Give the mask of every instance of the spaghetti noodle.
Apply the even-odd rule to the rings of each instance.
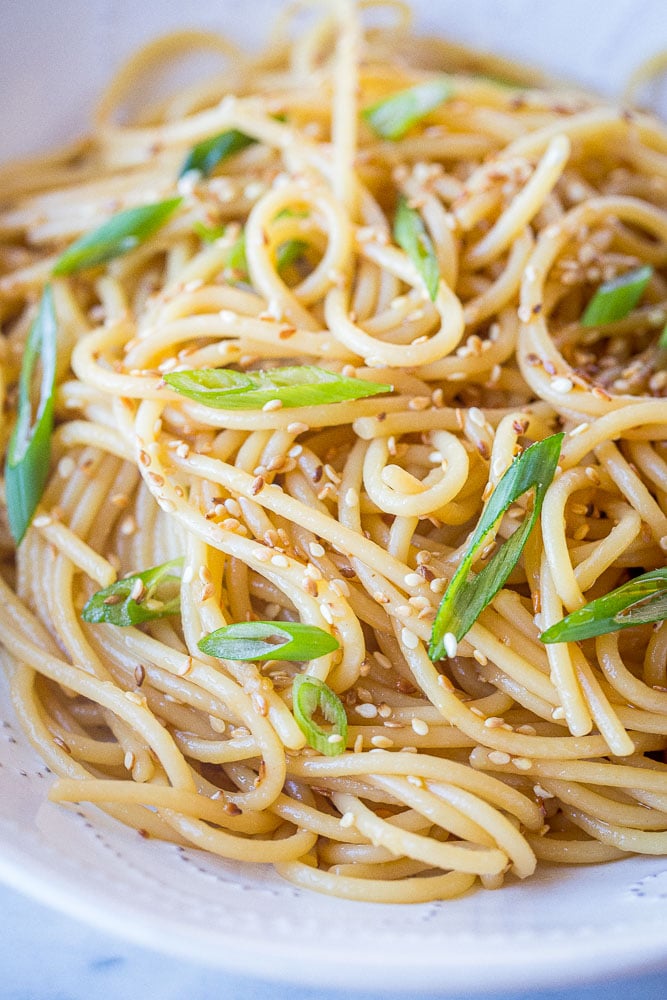
[[[91,801],[141,833],[246,862],[269,862],[295,884],[354,899],[416,903],[532,875],[538,861],[585,863],[667,851],[667,625],[661,618],[575,642],[543,642],[539,636],[569,613],[666,564],[667,518],[667,133],[658,121],[499,62],[411,33],[405,7],[387,3],[392,23],[369,28],[364,9],[340,0],[294,39],[287,15],[265,53],[251,58],[223,39],[192,33],[170,36],[143,50],[115,79],[99,105],[93,135],[63,153],[2,170],[0,277],[2,447],[7,453],[0,595],[4,609],[0,651],[19,720],[57,779],[49,794],[55,802]],[[447,630],[435,657],[434,631],[457,570],[469,554],[473,588],[539,503],[536,481],[514,495],[477,552],[469,547],[486,505],[532,445],[564,435],[534,526],[505,576],[463,636]],[[203,47],[227,59],[224,72],[122,122],[125,99],[155,67]],[[32,367],[48,338],[49,315],[58,334],[51,396],[42,352],[42,404],[29,403]],[[631,284],[636,303],[598,319],[599,297]],[[15,507],[34,488],[34,510]]]

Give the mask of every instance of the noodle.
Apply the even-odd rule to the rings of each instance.
[[[364,8],[348,1],[329,5],[295,38],[289,7],[265,53],[250,57],[224,39],[192,31],[158,40],[129,61],[100,100],[91,137],[57,155],[2,168],[0,218],[0,443],[7,454],[20,404],[19,374],[40,297],[49,284],[58,332],[50,471],[31,524],[17,549],[7,519],[9,471],[2,490],[0,598],[3,606],[2,652],[17,716],[56,778],[49,795],[56,802],[90,801],[139,832],[249,863],[268,862],[294,884],[353,899],[408,903],[442,898],[532,875],[538,862],[603,863],[630,853],[667,854],[667,621],[652,622],[577,642],[541,642],[540,632],[637,575],[666,566],[667,507],[667,133],[658,121],[461,48],[410,34],[408,9],[392,1],[386,26],[367,27]],[[438,608],[493,492],[517,456],[561,430],[560,460],[535,526],[503,585],[463,636],[445,635],[446,656],[433,662],[428,648]],[[361,396],[283,405],[280,396],[253,408],[220,408],[179,392],[170,377],[207,368],[252,374],[312,364],[365,387]],[[335,640],[320,656],[257,661],[203,653],[200,640],[233,623],[302,624]],[[144,623],[81,618],[95,592],[178,558],[179,611],[164,617],[151,589]],[[58,268],[67,247],[108,218],[178,196],[181,202],[148,237],[68,276]],[[126,99],[157,69],[200,48],[220,54],[222,72],[124,120]],[[395,138],[377,132],[368,111],[400,91],[433,84],[436,61],[451,91]],[[304,674],[343,706],[348,727],[319,752],[299,717],[294,678]],[[600,285],[649,264],[642,300],[617,319],[589,323],[583,315]],[[440,278],[429,295],[424,262],[398,238],[397,205],[418,218]],[[210,170],[181,170],[193,146],[234,129],[240,145]],[[531,513],[522,495],[504,511],[495,540],[475,556],[479,572]]]

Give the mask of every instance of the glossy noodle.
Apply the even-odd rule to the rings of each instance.
[[[0,221],[0,379],[4,409],[0,439],[8,455],[3,496],[0,653],[19,721],[56,778],[49,794],[57,803],[92,802],[140,833],[248,863],[268,862],[295,884],[352,899],[404,903],[446,898],[533,874],[540,861],[578,864],[667,851],[667,624],[661,619],[579,641],[541,642],[542,631],[640,574],[665,568],[667,520],[667,132],[657,120],[497,60],[412,34],[406,8],[386,3],[380,28],[373,7],[325,4],[297,30],[290,8],[263,54],[250,56],[223,39],[192,32],[157,41],[128,64],[101,99],[91,136],[63,152],[2,169]],[[564,433],[539,516],[515,565],[463,637],[447,631],[443,657],[428,657],[436,613],[495,488],[527,447]],[[11,451],[26,342],[48,284],[57,332],[53,432],[40,438],[50,471],[17,549],[5,513],[14,478],[26,471]],[[122,212],[172,201],[152,231],[124,238],[106,258],[72,261],[82,239]],[[160,66],[203,49],[220,57],[220,73],[154,104],[136,97]],[[263,660],[204,653],[199,641],[233,623],[273,622],[278,652]],[[647,266],[639,298],[623,315],[591,323],[583,317],[601,287]],[[239,407],[179,392],[177,375],[222,369],[249,394]],[[284,404],[272,371],[311,365],[341,377],[302,405]],[[473,562],[478,575],[525,521],[537,497],[529,489],[512,502]],[[436,81],[441,98],[410,116],[399,106],[398,136],[386,137],[371,110],[408,91],[433,95]],[[326,633],[324,655],[280,659],[281,623]],[[186,158],[204,141],[234,131],[243,137],[213,164]],[[301,689],[324,750],[294,713],[294,677],[305,673],[325,683]],[[146,616],[127,625],[112,620],[130,602]],[[175,560],[156,585],[136,576]],[[405,205],[406,238],[394,226],[399,202]],[[131,574],[125,591],[93,597]],[[358,398],[338,398],[330,385],[346,385]],[[93,598],[101,609],[95,622],[83,610]],[[253,406],[261,371],[269,387]]]

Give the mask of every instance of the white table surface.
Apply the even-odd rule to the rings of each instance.
[[[227,974],[220,970],[169,957],[129,944],[118,938],[91,928],[0,885],[0,912],[3,916],[0,937],[0,997],[6,1000],[130,1000],[143,997],[153,1000],[280,1000],[341,1000],[352,995],[322,989],[312,990]],[[667,995],[667,969],[628,979],[582,984],[568,990],[548,990],[519,994],[493,994],[496,1000],[659,1000]],[[380,1000],[379,995],[366,991],[354,995],[356,1000]],[[256,971],[270,978],[270,968]],[[448,1000],[464,1000],[461,996],[448,995]]]

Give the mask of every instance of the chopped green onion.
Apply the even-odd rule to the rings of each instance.
[[[420,214],[409,206],[407,201],[402,195],[399,199],[394,224],[394,236],[397,243],[403,248],[415,265],[425,284],[431,300],[435,300],[438,290],[440,278],[439,266],[434,246],[426,229]]]
[[[221,659],[233,660],[260,661],[274,660],[305,661],[318,658],[339,648],[339,642],[327,632],[315,626],[300,623],[268,621],[250,621],[234,623],[216,630],[199,641],[198,646],[203,652]]]
[[[310,675],[300,674],[293,679],[293,709],[295,720],[304,734],[309,745],[324,755],[335,756],[345,752],[347,737],[347,718],[344,706],[338,697],[324,682]],[[327,722],[331,723],[331,729],[327,731],[314,721],[314,716],[318,709]]]
[[[592,601],[551,626],[540,635],[541,642],[548,643],[577,641],[621,630],[632,626],[665,620],[667,616],[667,568],[645,573],[633,579],[604,596]]]
[[[363,398],[392,390],[392,386],[344,376],[313,366],[296,366],[272,369],[264,371],[240,372],[228,369],[204,369],[166,373],[164,379],[172,389],[201,404],[218,409],[241,410],[259,409],[277,399],[284,407],[298,407],[331,403]]]
[[[658,343],[659,348],[663,349],[667,349],[667,326],[666,324],[660,336]]]
[[[44,490],[49,471],[52,432],[54,419],[54,395],[57,347],[57,324],[51,287],[47,285],[42,296],[39,311],[28,336],[24,351],[18,390],[17,420],[8,445],[5,467],[5,484],[7,511],[10,530],[16,544],[20,543],[31,521]],[[41,376],[36,414],[33,422],[32,392],[34,367],[39,357],[41,364]]]
[[[453,94],[453,86],[447,78],[441,77],[396,93],[364,109],[362,115],[374,132],[383,139],[399,140],[416,124]]]
[[[612,323],[622,319],[630,313],[639,302],[644,291],[653,274],[653,269],[649,264],[640,268],[628,272],[600,286],[588,304],[581,320],[581,326],[597,326]]]
[[[179,179],[191,171],[195,171],[204,177],[208,177],[219,163],[231,155],[242,150],[258,141],[235,128],[202,140],[191,149],[182,166],[179,175]]]
[[[53,275],[68,275],[97,265],[131,251],[147,239],[165,223],[183,200],[179,197],[160,202],[128,209],[113,216],[92,232],[85,234],[71,245],[58,259],[53,268]]]
[[[290,239],[281,244],[278,248],[276,258],[277,269],[280,274],[288,268],[295,264],[305,253],[308,250],[309,244],[302,240],[294,239]]]
[[[520,456],[514,460],[497,485],[483,513],[464,556],[441,601],[433,627],[429,651],[430,658],[434,661],[447,655],[448,635],[453,634],[455,641],[462,639],[484,609],[503,585],[519,558],[529,535],[540,513],[545,493],[554,476],[564,435],[558,433],[532,445]],[[535,490],[532,512],[524,519],[522,524],[501,546],[487,565],[476,576],[471,574],[471,567],[477,554],[492,538],[503,515],[514,502],[531,488]]]
[[[193,229],[198,236],[206,243],[212,243],[219,239],[224,235],[226,228],[224,225],[214,226],[207,226],[198,220],[193,223]]]
[[[182,557],[128,576],[95,593],[84,606],[81,617],[88,623],[109,623],[124,627],[180,613],[180,584]]]

